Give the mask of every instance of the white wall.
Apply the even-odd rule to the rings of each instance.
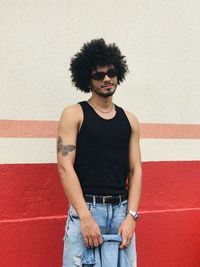
[[[161,1],[151,0],[130,1],[67,0],[0,0],[1,57],[0,64],[1,73],[0,84],[0,119],[58,120],[64,106],[89,97],[89,95],[77,92],[71,83],[68,69],[71,56],[79,50],[83,43],[97,37],[103,37],[108,42],[115,42],[127,57],[130,72],[125,82],[119,87],[114,99],[115,102],[131,111],[143,122],[194,123],[200,123],[199,94],[200,81],[199,77],[200,63],[200,19],[199,15],[200,1],[174,0]]]

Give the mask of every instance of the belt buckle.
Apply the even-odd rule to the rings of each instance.
[[[106,202],[106,198],[112,198],[112,196],[103,196],[103,205],[106,205],[105,200]]]

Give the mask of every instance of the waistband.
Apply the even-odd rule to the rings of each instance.
[[[93,204],[97,203],[95,204],[102,204],[106,205],[111,204],[119,204],[123,201],[128,199],[128,195],[126,193],[125,195],[111,196],[94,195],[85,194],[84,197],[86,202],[92,202]]]

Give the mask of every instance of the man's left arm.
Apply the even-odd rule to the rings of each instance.
[[[136,117],[132,114],[130,112],[126,112],[126,114],[129,120],[132,129],[129,146],[129,164],[128,187],[128,210],[133,210],[131,211],[137,212],[139,205],[142,187],[142,170],[141,161],[140,142],[139,144],[140,138],[139,123]],[[134,233],[136,225],[136,221],[131,214],[128,213],[126,217],[120,227],[118,231],[118,232],[122,237],[122,243],[120,247],[120,248],[124,248],[128,247],[130,243]]]

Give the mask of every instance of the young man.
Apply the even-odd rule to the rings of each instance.
[[[115,44],[108,44],[101,38],[84,44],[79,53],[75,54],[71,61],[70,68],[72,80],[76,88],[86,93],[91,92],[91,97],[86,101],[82,101],[73,105],[65,107],[61,115],[58,127],[57,140],[57,151],[58,169],[62,184],[70,205],[65,231],[64,244],[63,267],[73,267],[81,266],[81,260],[85,246],[95,248],[103,243],[102,234],[119,234],[123,238],[119,248],[124,250],[132,267],[136,267],[135,230],[142,185],[142,177],[141,158],[139,140],[139,124],[137,118],[131,113],[113,103],[113,96],[118,85],[123,81],[128,70],[125,58]]]

